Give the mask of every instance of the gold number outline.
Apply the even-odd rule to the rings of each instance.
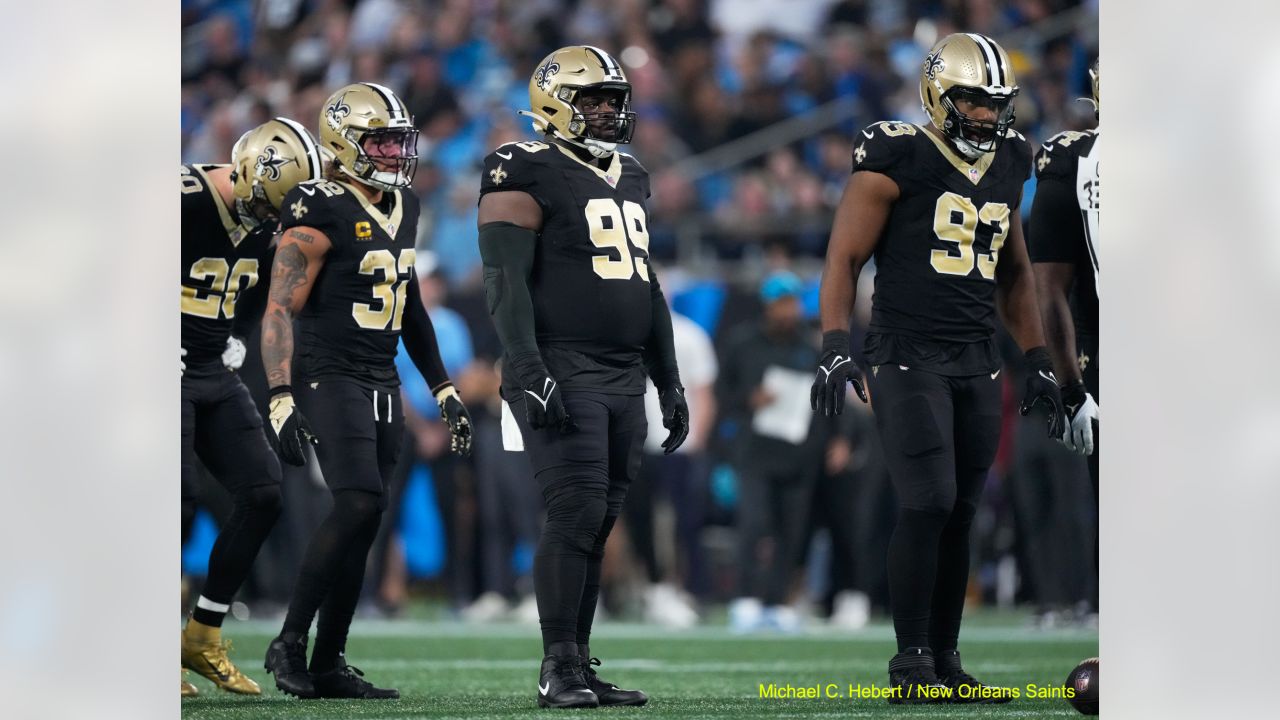
[[[650,281],[647,262],[649,239],[646,214],[643,206],[633,201],[624,201],[620,206],[616,201],[606,198],[594,198],[589,201],[584,209],[592,245],[598,248],[615,251],[619,255],[616,259],[609,253],[592,256],[593,271],[601,278],[607,280],[628,280],[636,273],[646,282]],[[632,245],[644,256],[632,252]],[[610,221],[608,227],[603,227],[606,218]]]

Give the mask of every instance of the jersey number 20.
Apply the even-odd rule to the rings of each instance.
[[[630,244],[648,255],[649,237],[644,207],[632,201],[624,201],[620,208],[616,201],[605,198],[596,198],[589,201],[585,208],[591,242],[595,247],[616,251],[619,257],[615,259],[611,254],[596,255],[592,257],[593,270],[603,279],[630,279],[634,273],[647,282],[649,278],[646,257],[632,255]]]
[[[983,278],[993,281],[998,260],[998,254],[1008,235],[1010,210],[1004,203],[984,203],[981,210],[967,197],[946,191],[937,201],[934,220],[934,229],[938,238],[944,241],[956,243],[958,255],[952,255],[948,250],[935,249],[931,251],[931,264],[937,272],[951,275],[968,276],[976,264]],[[978,222],[992,226],[993,230],[989,253],[975,253],[973,246],[975,242]]]
[[[368,251],[361,260],[359,268],[360,275],[373,275],[381,271],[383,279],[372,286],[373,297],[380,304],[376,310],[371,303],[353,303],[352,316],[361,328],[373,330],[400,330],[406,298],[408,275],[416,260],[416,250],[407,248],[400,252],[398,260],[388,249]],[[406,275],[401,281],[401,272]]]

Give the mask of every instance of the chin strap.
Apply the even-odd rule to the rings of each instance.
[[[985,153],[975,148],[966,141],[960,138],[950,138],[953,145],[961,154],[970,159],[977,159]]]
[[[532,125],[535,132],[539,134],[551,133],[557,138],[586,150],[594,157],[599,158],[607,157],[616,151],[617,143],[603,141],[591,138],[578,139],[565,136],[554,126],[547,123],[545,119],[530,111],[516,111],[520,115],[528,117],[532,120]]]

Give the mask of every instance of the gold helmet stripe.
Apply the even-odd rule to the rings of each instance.
[[[620,68],[610,54],[596,47],[585,45],[583,47],[596,55],[602,66],[605,71],[606,76],[606,80],[613,80],[622,81],[624,77]]]
[[[397,96],[389,89],[383,86],[373,83],[362,83],[371,88],[380,95],[388,107],[392,121],[399,120],[408,121],[408,115],[407,111]]]
[[[1004,72],[1000,64],[1000,58],[991,41],[983,35],[972,33],[966,33],[975,43],[983,53],[987,68],[987,85],[1004,86]]]
[[[300,124],[293,120],[283,117],[274,118],[293,131],[298,137],[300,143],[304,149],[307,156],[310,170],[309,177],[313,179],[321,178],[321,163],[318,149],[308,131]]]

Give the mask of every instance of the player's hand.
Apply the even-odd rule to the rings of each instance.
[[[1093,454],[1095,447],[1095,426],[1098,422],[1099,407],[1093,397],[1087,390],[1083,382],[1075,381],[1062,388],[1062,396],[1066,408],[1068,421],[1061,437],[1061,442],[1073,451],[1086,456]]]
[[[227,341],[226,346],[221,357],[223,363],[227,370],[234,371],[238,370],[242,365],[246,356],[246,347],[243,340],[233,335],[229,335]]]
[[[269,419],[276,436],[281,459],[292,465],[299,466],[305,465],[304,442],[316,447],[319,443],[305,418],[295,404],[294,399],[288,386],[281,386],[272,389],[269,407]]]
[[[1053,372],[1051,359],[1045,347],[1041,346],[1028,350],[1025,354],[1028,366],[1028,372],[1025,394],[1020,406],[1020,414],[1027,417],[1037,405],[1045,405],[1048,412],[1047,432],[1049,437],[1057,439],[1061,437],[1066,423],[1066,410],[1056,377]]]
[[[665,454],[671,454],[682,445],[689,433],[690,419],[689,411],[683,388],[678,384],[674,384],[665,389],[659,391],[659,399],[662,412],[662,424],[669,432],[668,436],[661,445]]]
[[[185,360],[180,359],[180,376],[184,375],[185,371]],[[187,350],[185,348],[181,348],[180,358],[185,358],[187,354]]]
[[[448,426],[450,433],[450,447],[452,452],[463,457],[470,457],[472,442],[472,424],[469,414],[456,389],[453,385],[449,384],[434,394],[440,409],[441,417]]]
[[[829,331],[824,334],[821,360],[811,390],[811,406],[815,413],[826,416],[840,415],[843,409],[848,382],[852,384],[859,398],[865,403],[867,400],[862,373],[851,355],[849,347],[849,333],[845,331]]]
[[[524,384],[522,389],[525,395],[526,420],[533,429],[556,428],[563,434],[575,433],[578,428],[565,409],[559,385],[556,380],[544,372],[539,377]]]

